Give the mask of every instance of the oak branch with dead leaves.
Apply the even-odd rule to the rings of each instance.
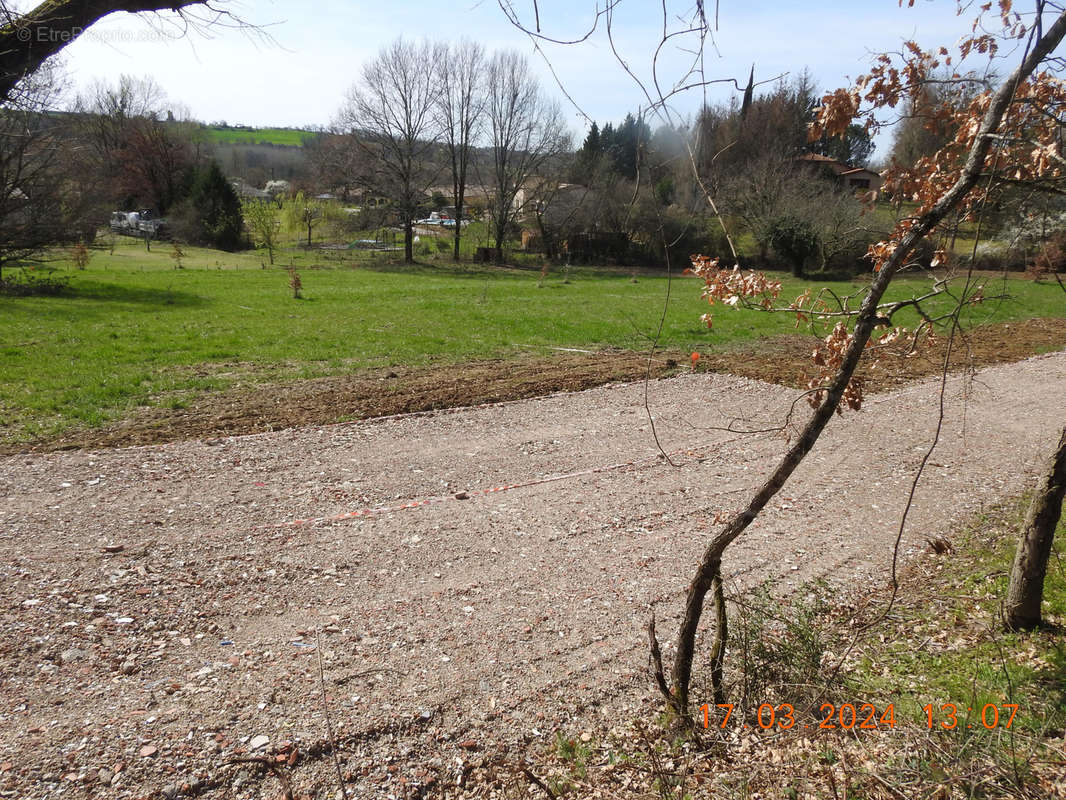
[[[948,68],[962,81],[964,64],[983,58],[983,73],[1012,57],[1017,64],[996,88],[984,88],[963,105],[922,109],[929,123],[956,131],[939,151],[911,166],[893,165],[885,178],[888,191],[905,194],[918,205],[912,215],[898,222],[890,237],[869,248],[873,276],[862,296],[840,297],[827,290],[806,292],[784,307],[779,302],[781,284],[758,272],[720,267],[717,260],[694,255],[691,271],[704,281],[703,295],[710,303],[796,314],[798,321],[819,320],[831,328],[813,357],[816,373],[811,381],[813,413],[776,468],[743,508],[731,516],[713,536],[689,585],[669,680],[665,674],[652,618],[649,631],[656,681],[671,708],[689,720],[689,691],[697,633],[707,594],[712,591],[717,624],[709,658],[716,703],[725,696],[722,673],[727,631],[721,562],[725,550],[737,539],[781,488],[812,448],[842,402],[855,410],[862,406],[862,386],[854,377],[863,354],[907,335],[914,346],[941,324],[957,330],[960,309],[981,300],[981,289],[967,278],[961,291],[952,291],[947,280],[937,280],[926,295],[889,303],[882,300],[892,280],[905,269],[916,245],[932,234],[952,211],[975,218],[991,193],[1004,182],[1027,182],[1037,187],[1059,180],[1066,162],[1060,150],[1062,108],[1066,108],[1066,88],[1053,71],[1059,64],[1052,55],[1066,34],[1066,11],[1041,1],[1025,19],[1013,10],[1010,0],[981,6],[981,15],[952,55],[945,47],[931,54],[909,41],[900,54],[879,56],[869,74],[860,77],[852,87],[826,95],[811,137],[842,134],[854,121],[863,121],[871,131],[882,125],[874,114],[908,101],[920,104],[933,70]],[[913,332],[893,326],[892,316],[906,307],[917,311],[920,322]],[[927,310],[928,300],[946,294],[955,300],[951,311],[937,315]]]

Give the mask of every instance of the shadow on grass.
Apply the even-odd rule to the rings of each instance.
[[[651,278],[667,276],[665,270],[647,267],[576,265],[568,267],[564,265],[550,265],[545,274],[541,265],[507,263],[503,264],[443,261],[416,261],[410,265],[399,261],[367,261],[344,264],[342,268],[390,274],[405,274],[415,276],[502,280],[543,276],[549,279],[558,279],[563,277],[596,279],[601,278],[631,278],[635,276]]]
[[[104,302],[139,304],[164,307],[169,306],[188,308],[205,307],[209,301],[203,297],[187,292],[165,288],[151,288],[126,286],[110,283],[92,282],[94,283],[73,283],[63,295],[73,299],[83,299]]]

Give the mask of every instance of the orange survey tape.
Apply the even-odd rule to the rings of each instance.
[[[608,472],[663,461],[663,454],[658,454],[648,458],[618,463],[511,484],[470,491],[461,491],[454,494],[421,499],[394,506],[369,507],[328,516],[293,520],[263,527],[278,528],[311,525],[336,522],[380,514],[392,513],[450,501],[463,500],[479,496],[484,496],[505,491],[550,483],[583,476]],[[669,455],[676,456],[694,452],[692,447]]]

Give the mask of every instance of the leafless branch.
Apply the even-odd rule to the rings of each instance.
[[[316,625],[316,649],[320,696],[333,764],[335,768],[338,784],[343,800],[347,800],[348,796],[340,763],[337,744],[333,730],[331,717],[326,690],[321,643],[321,633]]]

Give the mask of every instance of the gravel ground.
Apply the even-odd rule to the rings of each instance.
[[[727,375],[693,374],[651,382],[648,393],[658,436],[674,465],[660,457],[650,432],[641,383],[483,407],[150,447],[7,456],[0,465],[0,797],[279,797],[287,780],[299,796],[335,797],[333,739],[349,797],[413,797],[454,781],[478,762],[549,740],[556,728],[615,720],[650,694],[644,626],[655,606],[661,638],[670,638],[690,572],[716,516],[740,506],[787,446],[778,427],[797,396],[794,390]],[[869,398],[863,412],[839,416],[782,494],[729,553],[725,568],[741,587],[769,579],[789,588],[819,576],[850,585],[884,581],[907,489],[937,425],[938,383],[927,380]],[[945,427],[917,495],[902,546],[910,554],[990,503],[1025,489],[1066,415],[1066,353],[1060,352],[950,380]]]

